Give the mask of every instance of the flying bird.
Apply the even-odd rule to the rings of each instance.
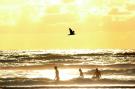
[[[75,31],[70,28],[69,29],[70,34],[67,35],[75,35]]]

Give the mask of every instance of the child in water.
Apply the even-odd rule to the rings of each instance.
[[[101,73],[98,69],[97,67],[93,75],[92,79],[94,79],[99,80],[101,77]]]
[[[79,70],[81,79],[82,78],[84,78],[83,72],[82,71],[80,67]]]
[[[54,67],[55,71],[55,80],[59,81],[60,79],[59,75],[59,71],[57,67],[57,66]]]

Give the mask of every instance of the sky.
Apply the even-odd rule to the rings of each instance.
[[[135,30],[135,0],[0,0],[0,50],[31,50],[54,49],[115,49],[135,49],[135,34],[134,36]],[[69,31],[68,28],[74,29],[77,35],[72,36],[68,36]]]

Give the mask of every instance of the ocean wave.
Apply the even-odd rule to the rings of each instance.
[[[44,65],[53,63],[57,64],[61,63],[66,64],[78,64],[76,63],[83,65],[89,65],[93,64],[98,65],[103,65],[120,64],[135,64],[135,57],[134,59],[135,52],[130,50],[131,51],[120,50],[122,51],[114,50],[109,51],[107,50],[99,50],[101,51],[95,50],[96,51],[88,50],[74,50],[70,51],[66,50],[64,51],[60,50],[56,50],[54,51],[1,51],[0,54],[0,65],[1,67],[20,66],[39,65]]]

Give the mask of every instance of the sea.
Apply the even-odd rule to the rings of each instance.
[[[135,88],[135,50],[133,49],[97,49],[93,50],[87,49],[73,49],[69,50],[1,50],[0,53],[0,88],[30,88],[28,89],[35,88],[35,89],[42,88],[47,88],[49,89],[54,88],[58,89],[60,88],[64,88],[81,89],[96,88],[100,89],[107,88],[128,88]],[[101,72],[101,78],[98,80],[91,79],[94,73],[96,68]],[[59,82],[55,80],[55,72],[54,67],[57,66],[58,68],[60,78]],[[80,77],[79,72],[79,68],[81,68],[84,75],[84,78]]]

